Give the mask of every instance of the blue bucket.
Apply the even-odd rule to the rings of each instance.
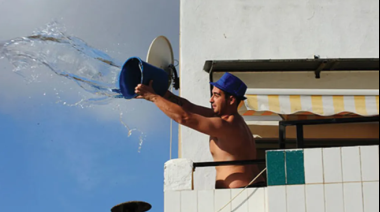
[[[161,96],[164,96],[170,86],[169,75],[166,71],[151,65],[143,61],[137,57],[133,57],[128,59],[124,65],[120,73],[119,78],[119,83],[120,91],[125,99],[132,99],[136,97],[135,88],[139,84],[149,85],[150,80],[153,80],[153,88],[156,93]]]

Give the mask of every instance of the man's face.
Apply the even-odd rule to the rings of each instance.
[[[214,87],[212,92],[212,96],[210,100],[210,102],[212,105],[213,110],[215,114],[220,115],[222,114],[226,107],[226,101],[225,94],[223,91],[216,87]]]

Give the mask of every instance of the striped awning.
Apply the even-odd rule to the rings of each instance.
[[[281,119],[292,118],[299,118],[303,119],[360,116],[379,116],[379,58],[337,58],[323,59],[316,57],[312,59],[256,60],[207,60],[204,66],[204,71],[210,74],[210,81],[214,82],[221,78],[225,72],[230,72],[244,81],[248,87],[246,95],[247,99],[240,104],[239,110],[240,114],[244,115],[245,120],[251,120],[256,123],[256,120],[274,120],[280,116]]]
[[[379,96],[343,96],[299,95],[246,95],[247,99],[240,105],[239,110],[240,114],[246,116],[269,115],[273,114],[292,115],[307,115],[311,114],[321,116],[330,116],[352,114],[363,116],[374,116],[379,115]]]

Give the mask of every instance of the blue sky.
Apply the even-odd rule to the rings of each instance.
[[[170,159],[169,144],[170,120],[150,103],[142,100],[117,100],[105,105],[97,105],[90,108],[70,107],[57,102],[57,91],[62,99],[72,104],[80,99],[79,92],[83,92],[75,83],[51,74],[48,70],[41,68],[34,70],[40,77],[39,82],[28,83],[20,76],[12,72],[12,66],[5,60],[0,60],[0,211],[15,212],[21,211],[40,212],[51,211],[53,207],[55,212],[109,211],[112,206],[123,202],[135,200],[147,201],[153,205],[152,212],[163,212],[163,174],[164,163]],[[0,1],[0,41],[31,34],[35,30],[56,19],[66,26],[68,34],[79,37],[92,46],[106,52],[122,62],[132,56],[137,56],[145,59],[150,43],[156,36],[166,35],[172,43],[176,58],[178,59],[179,37],[179,1],[171,0],[141,0],[137,1],[123,0],[100,1],[96,0],[38,0],[32,1],[24,0]],[[128,131],[119,121],[120,110],[123,112],[123,121],[132,128],[136,128],[143,132],[144,140],[141,152],[138,152],[140,133],[136,132],[128,138]],[[173,157],[177,158],[177,124],[174,128]]]

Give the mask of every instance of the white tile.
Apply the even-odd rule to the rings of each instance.
[[[368,146],[364,147],[361,147],[361,153],[362,173],[362,177],[363,181],[379,181],[379,146]]]
[[[267,202],[266,199],[266,188],[249,188],[248,191],[249,205],[248,206],[249,210],[247,211],[252,212],[266,212],[266,207],[265,207]]]
[[[270,186],[272,187],[268,187],[268,212],[287,212],[286,190],[286,186]]]
[[[269,212],[269,203],[268,198],[269,200],[268,195],[268,188],[265,188],[265,212]]]
[[[363,183],[364,203],[364,212],[379,212],[379,182],[365,182]]]
[[[345,212],[363,212],[363,200],[362,183],[345,183],[344,186],[344,198]]]
[[[322,149],[306,149],[304,150],[305,170],[306,184],[316,184],[320,183],[320,184],[324,182],[323,177],[323,164]]]
[[[198,212],[211,212],[215,211],[214,206],[214,190],[205,190],[203,191],[198,191]]]
[[[305,185],[296,185],[292,186],[287,186],[287,211],[296,212],[305,212],[306,210],[305,190]]]
[[[164,195],[164,211],[167,212],[180,212],[181,208],[180,204],[181,202],[181,192],[177,191],[166,191]]]
[[[343,184],[325,184],[325,198],[326,208],[325,212],[344,212],[344,205],[343,188]]]
[[[327,183],[339,183],[343,182],[342,173],[341,151],[341,148],[325,148],[327,149],[323,149],[323,154],[324,174],[324,182]]]
[[[322,184],[316,185],[306,185],[306,204],[307,212],[324,212],[325,210],[325,200],[324,196],[325,194],[324,189],[324,185]]]
[[[231,206],[233,212],[248,212],[248,194],[247,189],[232,189],[231,192],[232,199],[234,199]]]
[[[361,167],[360,148],[358,147],[344,147],[346,148],[342,148],[342,156],[343,176],[343,182],[360,182],[362,181],[361,176]]]
[[[181,212],[197,212],[197,191],[182,191],[181,194]]]
[[[232,198],[231,195],[231,190],[229,189],[220,189],[215,191],[215,200],[214,198],[215,206],[215,211],[222,212],[231,212],[231,204],[228,204],[224,209],[220,211],[220,209],[224,207],[226,204],[230,202]]]

